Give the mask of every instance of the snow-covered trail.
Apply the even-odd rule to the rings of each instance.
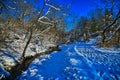
[[[27,70],[20,75],[16,80],[120,80],[120,54],[116,53],[109,53],[97,50],[93,48],[91,44],[81,43],[77,43],[69,45],[64,45],[60,46],[60,47],[62,51],[56,52],[51,53],[51,54],[39,57],[32,62]]]

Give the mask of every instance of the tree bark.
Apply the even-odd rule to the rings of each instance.
[[[25,58],[25,54],[28,46],[32,38],[32,33],[33,35],[32,29],[31,29],[29,37],[24,49],[22,54],[23,60]]]

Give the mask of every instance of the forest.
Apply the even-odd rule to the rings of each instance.
[[[61,45],[65,45],[63,44],[69,45],[80,42],[83,43],[87,43],[91,41],[91,39],[95,39],[94,43],[93,44],[98,47],[106,49],[106,48],[110,49],[119,50],[116,52],[120,53],[120,1],[118,0],[99,0],[100,3],[95,3],[95,8],[90,10],[87,12],[87,16],[83,16],[75,15],[72,12],[71,7],[72,3],[64,4],[60,4],[59,0],[58,2],[53,0],[0,0],[0,66],[0,70],[4,70],[10,72],[12,76],[8,77],[7,76],[0,73],[0,79],[14,79],[24,71],[28,68],[29,64],[39,56],[49,54],[54,51],[61,51],[63,50],[58,47]],[[71,23],[66,21],[66,19],[71,19]],[[20,71],[18,72],[14,72],[18,70]],[[15,79],[18,80],[23,80],[21,79]],[[77,80],[82,80],[80,79],[74,79]],[[42,79],[37,79],[40,80],[44,80]],[[70,80],[74,80],[72,79],[67,79]],[[70,29],[68,28],[73,27]],[[28,80],[30,79],[25,79]],[[49,79],[44,79],[47,80]]]

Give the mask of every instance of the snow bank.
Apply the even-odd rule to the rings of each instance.
[[[92,46],[93,49],[97,51],[100,51],[102,53],[111,53],[116,54],[120,54],[120,48],[117,49],[113,48],[101,48],[94,46]]]
[[[16,33],[12,32],[13,31],[9,32],[10,36],[9,35],[10,39],[6,40],[7,41],[9,42],[5,44],[7,44],[6,47],[1,49],[0,52],[1,57],[0,58],[0,63],[3,64],[4,68],[10,69],[10,67],[15,65],[17,61],[18,62],[22,57],[22,54],[27,41],[28,41],[27,39],[28,35],[27,37],[26,34],[23,30],[16,30]],[[36,38],[33,37],[34,39],[33,38],[28,46],[25,56],[29,56],[34,55],[37,53],[41,53],[46,51],[49,47],[55,46],[55,44],[49,41],[50,40],[44,41],[42,41],[47,43],[42,44],[42,43],[38,37]],[[37,36],[39,32],[36,32],[36,34]],[[35,36],[34,34],[33,36]],[[49,36],[50,38],[50,35]]]

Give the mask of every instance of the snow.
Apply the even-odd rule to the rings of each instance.
[[[113,48],[100,48],[95,45],[95,42],[101,38],[99,37],[98,37],[94,39],[90,39],[90,41],[85,43],[86,42],[78,42],[71,44],[67,44],[61,45],[58,47],[62,50],[60,51],[55,51],[47,55],[43,55],[37,58],[30,64],[28,69],[21,74],[21,75],[16,78],[16,80],[67,80],[102,80],[106,79],[113,80],[120,80],[120,57],[120,48],[117,49]],[[22,37],[22,39],[16,40],[13,41],[6,49],[4,48],[0,50],[0,56],[1,54],[0,61],[0,78],[4,78],[6,76],[10,76],[10,73],[5,70],[4,68],[10,68],[10,66],[14,66],[16,61],[17,62],[20,58],[21,60],[21,54],[27,40],[23,41],[25,35],[20,36],[20,35],[15,34],[16,36],[21,37]],[[54,44],[48,44],[46,41],[46,47],[40,46],[42,45],[40,41],[32,41],[28,47],[26,56],[33,55],[40,52],[43,52],[48,49],[46,48],[49,46],[54,46]],[[3,64],[4,62],[4,66]]]
[[[46,22],[39,20],[39,22],[44,24],[53,25],[51,23],[47,22]]]
[[[85,44],[90,44],[95,45],[95,43],[101,40],[101,36],[97,36],[96,38],[92,38],[89,40],[90,41]]]
[[[25,35],[25,32],[21,30],[22,31],[18,30],[18,32],[16,29],[16,33],[11,32],[13,31],[9,32],[10,33],[10,37],[11,39],[6,41],[8,41],[11,43],[8,43],[6,47],[1,49],[0,50],[0,56],[1,54],[0,58],[0,62],[3,66],[3,67],[8,69],[9,67],[9,69],[17,63],[15,62],[18,62],[22,57],[22,53],[24,49],[25,45],[27,41],[27,39]],[[33,38],[28,46],[25,56],[29,56],[34,55],[37,53],[41,53],[46,51],[49,47],[55,46],[55,44],[47,40],[46,42],[44,39],[43,43],[44,43],[43,45],[42,42],[38,39],[39,38],[35,36],[36,38],[33,37]],[[16,37],[19,39],[14,39],[14,37]],[[36,31],[36,33],[40,33],[38,32]],[[51,37],[50,34],[49,37]],[[14,40],[11,40],[12,38]],[[22,33],[24,34],[19,34]]]
[[[94,49],[103,53],[106,52],[107,53],[120,54],[120,48],[117,49],[117,50],[114,48],[99,48],[95,46],[93,46],[93,50]]]
[[[48,6],[58,11],[60,11],[60,8],[58,8],[50,4],[47,4],[46,2],[46,6]]]
[[[108,53],[106,51],[102,50],[99,48],[93,48],[96,46],[91,43],[95,41],[92,39],[93,41],[86,43],[82,43],[84,42],[75,43],[67,45],[62,45],[59,47],[61,50],[62,51],[58,51],[52,52],[53,53],[47,55],[41,56],[37,58],[30,64],[28,69],[21,74],[21,75],[16,78],[16,80],[107,80],[120,80],[120,56],[119,51],[115,51],[119,53],[117,53],[113,54],[113,51],[112,51]]]
[[[79,62],[79,61],[73,58],[71,58],[70,61],[73,65],[77,65]]]
[[[0,65],[0,80],[3,78],[10,76],[10,73],[5,70],[1,64]]]

